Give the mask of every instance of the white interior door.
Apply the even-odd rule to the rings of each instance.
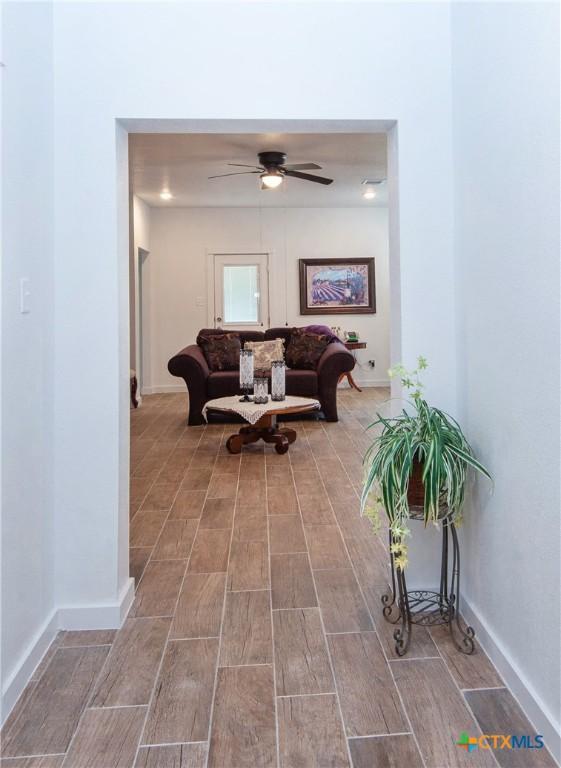
[[[268,254],[262,254],[214,254],[214,326],[226,329],[244,329],[269,327],[269,283]]]

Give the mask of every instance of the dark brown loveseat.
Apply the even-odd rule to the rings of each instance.
[[[203,424],[202,408],[208,400],[239,393],[239,371],[210,371],[202,349],[195,343],[182,350],[169,360],[168,369],[171,374],[184,379],[189,393],[189,415],[188,422],[191,426]],[[352,370],[354,366],[354,358],[340,341],[333,341],[328,346],[320,359],[316,370],[286,369],[286,394],[317,398],[320,402],[323,413],[327,421],[337,421],[337,385],[341,374]],[[258,341],[281,338],[288,344],[292,329],[284,327],[268,329],[264,332],[248,331],[239,331],[242,344],[246,341]],[[217,329],[205,329],[198,332],[202,335],[225,332]]]

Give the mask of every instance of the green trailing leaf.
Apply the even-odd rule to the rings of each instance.
[[[407,522],[410,516],[408,493],[411,474],[416,464],[421,465],[424,490],[423,514],[425,525],[446,517],[459,522],[464,501],[467,472],[470,468],[491,479],[489,472],[476,458],[458,422],[442,410],[430,406],[422,396],[423,385],[419,378],[419,372],[427,368],[427,360],[419,356],[417,369],[409,372],[400,364],[389,371],[391,377],[399,377],[404,388],[410,391],[411,400],[409,410],[403,409],[400,416],[389,418],[378,415],[369,428],[378,428],[382,431],[373,440],[365,455],[364,461],[367,468],[361,499],[362,511],[368,506],[368,516],[375,526],[379,524],[377,504],[381,504],[389,519],[393,554],[398,568],[405,568],[407,563],[407,547],[405,539],[409,534]]]

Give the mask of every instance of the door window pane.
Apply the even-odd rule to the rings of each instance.
[[[257,265],[229,265],[223,267],[224,323],[257,323],[259,319],[259,278]]]

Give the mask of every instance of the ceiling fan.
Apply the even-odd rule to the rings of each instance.
[[[228,163],[227,166],[250,168],[254,170],[228,173],[207,177],[211,179],[237,175],[256,174],[260,175],[262,190],[273,189],[281,185],[285,177],[292,177],[325,185],[330,185],[334,181],[328,178],[300,172],[306,170],[320,170],[321,166],[314,163],[286,164],[286,154],[278,151],[267,151],[258,153],[259,165],[249,165],[233,163]]]

